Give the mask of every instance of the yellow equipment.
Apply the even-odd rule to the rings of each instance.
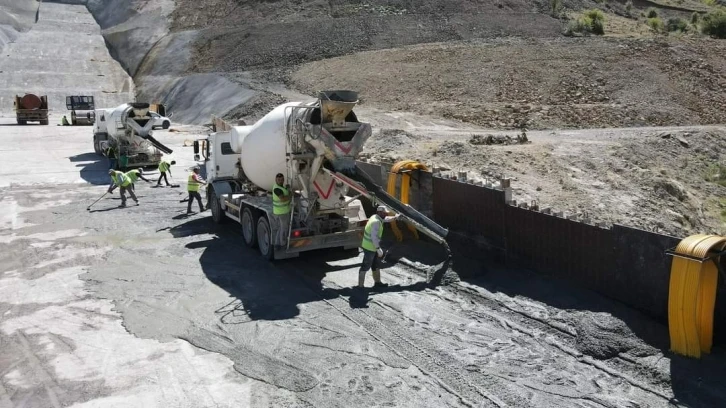
[[[716,297],[720,256],[726,247],[726,237],[699,234],[691,236],[681,241],[674,251],[669,252],[673,257],[670,279],[668,312],[671,352],[700,359],[702,353],[710,353],[713,339],[713,320]]]
[[[430,171],[424,164],[411,160],[403,160],[394,164],[389,174],[387,189],[387,193],[394,197],[396,196],[396,184],[399,174],[401,175],[400,194],[400,201],[404,204],[409,204],[410,186],[410,172],[416,170]],[[403,235],[396,220],[391,223],[392,230],[398,242],[403,241]],[[414,225],[406,223],[408,228],[413,234],[416,240],[418,237],[418,232]]]

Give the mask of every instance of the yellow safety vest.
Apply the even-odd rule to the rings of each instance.
[[[131,184],[131,182],[126,174],[123,173],[118,171],[113,171],[115,172],[111,175],[112,179],[116,185],[121,187],[125,187]]]
[[[379,242],[383,234],[383,230],[382,221],[377,215],[373,215],[368,221],[364,230],[364,234],[362,242],[361,247],[366,250],[375,252],[377,249],[374,245],[372,239],[372,228],[374,224],[379,224],[378,234]]]
[[[163,173],[169,170],[170,164],[165,161],[161,161],[158,167],[159,171]]]
[[[137,170],[132,170],[124,174],[128,177],[131,183],[135,183],[138,178],[139,174],[139,171]]]
[[[274,193],[274,189],[279,188],[284,192],[284,195],[289,195],[289,191],[285,188],[279,185],[275,184],[272,189],[273,214],[278,215],[282,215],[289,214],[291,210],[291,201],[283,202],[280,197],[279,197]]]
[[[200,183],[197,182],[194,178],[194,174],[193,172],[189,175],[188,180],[188,186],[187,188],[188,192],[197,192],[199,191]]]

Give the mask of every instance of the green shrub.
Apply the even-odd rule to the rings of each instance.
[[[726,39],[726,9],[720,7],[719,9],[713,10],[707,14],[702,18],[701,29],[703,33],[717,38]]]
[[[657,32],[663,32],[664,30],[664,25],[663,21],[659,18],[657,17],[653,17],[655,18],[648,18],[647,21],[647,25],[653,30]]]
[[[650,19],[651,18],[657,18],[658,16],[658,12],[656,8],[651,7],[647,9],[646,13],[646,17]]]
[[[712,164],[707,170],[705,176],[705,180],[711,182],[718,184],[726,188],[726,165],[716,164]]]
[[[550,4],[551,8],[551,14],[553,17],[557,15],[558,15],[562,8],[562,0],[551,0]]]
[[[696,25],[698,24],[700,19],[700,15],[698,12],[694,12],[691,17],[691,24]]]
[[[680,32],[684,32],[688,31],[688,22],[680,18],[669,18],[666,23],[666,27],[669,32],[674,32],[678,31]]]
[[[604,35],[604,25],[605,17],[602,11],[598,9],[585,10],[582,15],[578,18],[569,22],[568,26],[565,32],[566,35],[574,35],[575,33],[584,34]]]
[[[602,11],[598,9],[591,9],[584,12],[585,18],[590,20],[590,32],[597,35],[604,35],[604,23],[605,19],[604,15]]]
[[[632,0],[627,0],[625,4],[625,9],[628,15],[630,15],[632,10],[633,4]]]

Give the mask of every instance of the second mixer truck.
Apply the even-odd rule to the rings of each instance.
[[[241,224],[242,238],[248,246],[257,248],[266,259],[280,259],[293,257],[304,251],[333,247],[356,248],[360,245],[368,218],[359,197],[364,196],[390,205],[409,219],[422,231],[440,242],[444,242],[447,231],[413,209],[395,200],[371,182],[370,178],[358,171],[355,160],[371,134],[371,124],[359,122],[353,110],[358,101],[356,92],[348,91],[328,91],[320,93],[317,100],[306,102],[292,102],[278,106],[253,125],[233,127],[229,130],[210,134],[208,138],[194,143],[195,160],[203,158],[208,182],[207,199],[214,221],[220,223],[230,219]],[[287,246],[276,250],[273,244],[278,227],[274,221],[271,197],[268,193],[273,187],[277,173],[282,173],[294,194],[288,231],[282,231],[287,238]]]
[[[117,155],[118,163],[121,168],[156,166],[160,163],[163,153],[169,154],[173,151],[159,142],[153,136],[152,127],[154,123],[149,113],[149,103],[127,103],[111,109],[97,109],[94,113],[95,119],[93,125],[93,136],[94,152],[105,155],[108,147],[113,147]]]

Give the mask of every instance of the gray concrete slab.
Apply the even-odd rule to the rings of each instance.
[[[119,208],[118,192],[85,209],[106,190],[105,161],[93,153],[89,127],[11,126],[12,118],[0,119],[0,138],[5,141],[0,173],[3,210],[0,220],[0,385],[0,406],[70,406],[92,407],[341,406],[578,406],[669,406],[669,400],[694,388],[671,385],[671,379],[696,378],[694,368],[667,356],[667,330],[636,314],[635,318],[591,293],[565,288],[522,273],[457,260],[450,272],[486,270],[486,279],[434,287],[426,284],[443,255],[436,245],[387,243],[396,255],[383,268],[384,279],[395,286],[360,296],[350,289],[356,282],[360,258],[356,251],[317,251],[293,260],[271,263],[263,260],[256,251],[243,246],[238,226],[213,224],[208,213],[185,216],[184,183],[193,152],[184,143],[202,135],[202,128],[185,127],[155,133],[158,139],[175,150],[174,178],[183,188],[154,188],[140,181],[135,188],[141,205]],[[608,359],[597,359],[580,350],[611,350]],[[410,268],[400,257],[421,262],[418,268]],[[714,387],[707,398],[717,398],[722,388]],[[641,334],[648,326],[655,336]]]
[[[67,114],[64,96],[82,94],[95,96],[97,107],[113,107],[134,99],[134,83],[117,62],[110,57],[99,27],[85,6],[43,3],[37,23],[31,25],[29,30],[20,34],[2,50],[3,56],[0,60],[0,114],[12,115],[14,94],[22,95],[27,92],[49,96],[49,109],[58,114]]]

